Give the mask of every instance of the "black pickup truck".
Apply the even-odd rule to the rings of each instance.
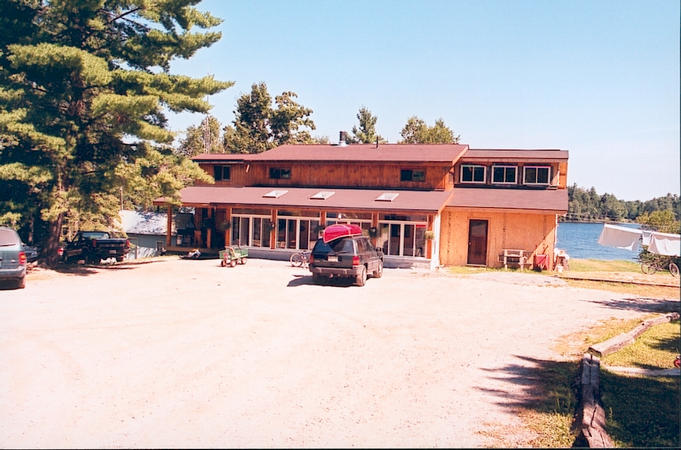
[[[72,241],[68,242],[64,247],[62,257],[66,263],[82,260],[90,264],[98,264],[102,259],[115,258],[117,262],[123,261],[130,248],[130,243],[128,239],[111,237],[109,233],[101,231],[79,231]]]

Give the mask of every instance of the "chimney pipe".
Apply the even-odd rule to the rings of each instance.
[[[347,135],[345,131],[340,131],[339,134],[339,146],[346,146],[347,144],[346,139],[346,135]]]

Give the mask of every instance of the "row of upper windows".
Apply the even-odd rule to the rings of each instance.
[[[549,185],[551,181],[551,166],[523,166],[523,184],[530,185]],[[491,165],[491,184],[518,184],[518,167],[506,165]],[[487,173],[488,167],[483,165],[467,164],[462,164],[460,174],[460,183],[473,183],[478,184],[483,183],[487,183]]]

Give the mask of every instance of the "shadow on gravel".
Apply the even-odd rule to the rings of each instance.
[[[112,264],[67,264],[61,263],[51,268],[52,270],[59,273],[76,275],[81,276],[86,276],[98,274],[98,270],[108,270],[112,271],[127,270],[133,269],[137,266],[164,262],[157,260],[146,260],[144,261],[135,261]]]
[[[489,373],[489,379],[504,381],[515,384],[518,388],[512,393],[504,390],[492,389],[482,386],[475,388],[499,398],[497,404],[508,409],[514,414],[519,413],[531,429],[539,434],[529,445],[533,447],[586,447],[586,442],[577,429],[576,412],[578,403],[579,361],[557,361],[538,359],[515,355],[518,359],[531,363],[531,365],[511,364],[496,369],[483,369]]]
[[[600,304],[612,308],[622,310],[630,310],[648,313],[660,312],[661,313],[677,312],[680,310],[681,304],[679,300],[658,299],[642,297],[635,297],[633,298],[602,300],[594,300],[592,303]]]
[[[354,280],[347,278],[334,278],[326,280],[320,283],[315,283],[311,275],[294,275],[294,279],[290,281],[287,285],[287,287],[295,287],[305,285],[327,286],[330,287],[350,287],[354,285]]]

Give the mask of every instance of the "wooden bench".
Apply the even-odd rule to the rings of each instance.
[[[503,249],[503,252],[499,254],[499,262],[503,263],[505,270],[510,265],[518,267],[522,270],[524,270],[526,266],[531,267],[532,263],[529,259],[531,252],[526,250],[518,249]]]

